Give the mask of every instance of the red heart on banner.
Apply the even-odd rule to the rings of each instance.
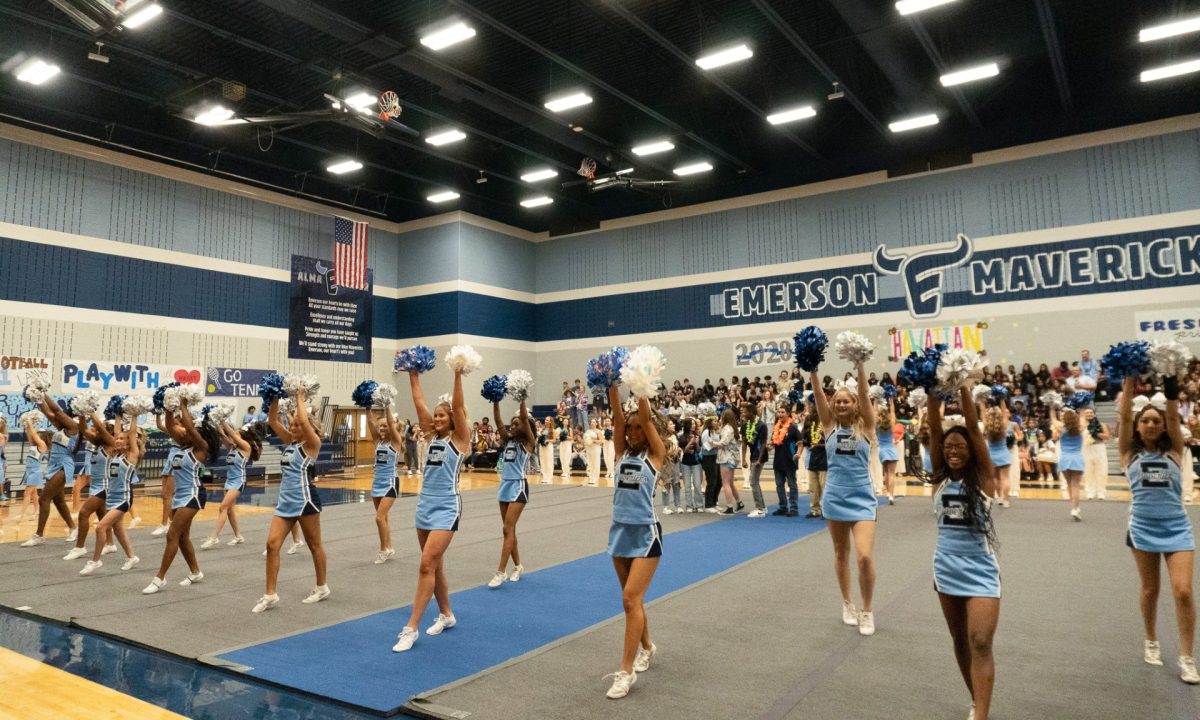
[[[199,370],[188,371],[182,369],[176,371],[174,375],[174,380],[184,385],[197,384],[200,382],[201,376]]]

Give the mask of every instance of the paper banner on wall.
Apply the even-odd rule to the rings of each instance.
[[[206,384],[206,395],[214,397],[257,397],[261,380],[266,375],[275,371],[269,370],[238,368],[214,368],[208,368]]]
[[[904,358],[911,352],[933,347],[938,344],[945,344],[951,349],[963,349],[980,353],[984,352],[984,332],[988,326],[985,322],[976,323],[917,328],[893,328],[889,330],[891,346],[889,357],[893,360]]]
[[[1173,341],[1182,343],[1190,347],[1194,353],[1200,354],[1200,308],[1180,308],[1175,309],[1135,312],[1135,321],[1138,339],[1147,340]]]
[[[6,354],[0,355],[0,393],[14,393],[20,395],[26,385],[30,384],[31,379],[39,375],[47,381],[51,381],[53,377],[53,363],[49,358],[45,358],[21,355]]]
[[[371,359],[373,320],[373,270],[367,270],[368,288],[361,290],[336,285],[332,279],[332,262],[293,254],[292,261],[289,315],[288,358],[361,363],[369,363]]]
[[[204,389],[205,372],[203,366],[159,364],[94,360],[63,359],[59,376],[61,393],[76,394],[86,390],[94,390],[103,394],[151,394],[160,387],[173,382],[178,382],[185,385],[197,385]]]

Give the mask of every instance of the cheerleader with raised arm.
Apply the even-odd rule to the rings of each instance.
[[[1004,400],[998,406],[986,408],[982,402],[977,407],[978,415],[983,417],[989,457],[994,474],[990,486],[995,488],[995,499],[1003,507],[1010,508],[1011,466],[1013,461],[1011,448],[1008,443],[1009,433],[1020,433],[1019,429],[1014,430],[1010,412]]]
[[[398,473],[398,461],[404,446],[404,439],[396,421],[392,405],[389,401],[381,410],[380,417],[367,423],[372,439],[376,444],[374,472],[371,495],[375,511],[375,522],[379,538],[380,548],[373,564],[383,564],[395,555],[390,528],[389,513],[400,493],[400,483]]]
[[[65,482],[74,476],[74,453],[79,440],[78,423],[47,394],[41,398],[40,410],[56,429],[51,438],[44,476],[44,484],[38,495],[38,517],[36,533],[28,540],[22,543],[20,547],[30,547],[42,544],[52,504],[69,529],[67,540],[73,542],[77,535],[76,525],[65,497]]]
[[[174,470],[176,463],[176,458],[182,450],[165,429],[163,413],[158,413],[155,419],[156,425],[159,431],[167,435],[168,439],[168,450],[160,476],[161,512],[161,523],[150,533],[155,537],[161,537],[167,533],[173,512],[172,508],[174,492]]]
[[[226,456],[227,471],[219,514],[210,536],[203,541],[200,548],[206,550],[219,544],[220,533],[226,523],[230,525],[233,535],[227,545],[234,546],[244,543],[244,539],[240,531],[236,506],[237,500],[245,488],[247,473],[247,466],[259,459],[262,447],[261,422],[239,430],[234,428],[227,422],[222,421],[217,425],[222,444],[228,449]]]
[[[39,503],[39,493],[45,484],[44,463],[47,445],[44,431],[35,430],[34,425],[42,421],[42,414],[34,410],[24,414],[21,418],[21,423],[27,439],[27,448],[24,459],[24,472],[23,476],[24,498],[18,517],[22,517],[27,509],[37,510]],[[33,537],[21,546],[42,544],[39,536],[39,542],[32,542]]]
[[[144,431],[137,427],[137,417],[122,417],[118,415],[114,420],[111,433],[98,415],[93,417],[94,435],[98,453],[102,450],[106,459],[104,501],[105,513],[96,528],[96,539],[92,559],[87,562],[78,574],[86,576],[92,574],[103,565],[101,558],[105,551],[102,538],[113,535],[126,554],[126,560],[120,569],[127,572],[141,562],[133,548],[123,523],[124,516],[130,511],[133,501],[132,486],[136,481],[136,466],[145,450],[146,438]]]
[[[956,661],[973,700],[968,720],[988,720],[995,675],[992,647],[1000,611],[1000,576],[995,554],[996,539],[987,499],[995,493],[998,479],[991,463],[991,450],[979,430],[979,423],[969,389],[964,386],[959,390],[965,423],[943,431],[941,403],[935,394],[929,394],[927,418],[930,435],[929,443],[935,486],[934,503],[938,532],[934,561],[934,584],[952,640]]]
[[[86,417],[80,417],[79,424],[81,433],[91,449],[87,458],[90,464],[87,475],[89,497],[83,502],[77,517],[77,526],[79,530],[74,547],[64,556],[62,560],[73,560],[82,557],[86,554],[85,544],[92,515],[98,523],[106,515],[106,496],[108,481],[108,456],[104,445],[98,442],[99,430],[104,422],[89,427]],[[111,544],[111,537],[97,534],[96,542],[103,547],[102,555],[116,550],[115,546]]]
[[[502,423],[499,402],[493,402],[493,419],[500,436],[503,462],[498,493],[498,502],[502,523],[503,539],[498,567],[488,586],[495,589],[507,581],[518,582],[524,568],[521,562],[517,534],[517,524],[529,500],[529,484],[526,476],[528,463],[534,448],[534,439],[525,399],[521,400],[518,414],[512,418],[507,426]],[[507,566],[510,558],[514,566],[512,574],[507,574]]]
[[[1060,428],[1058,469],[1063,473],[1070,501],[1070,515],[1075,522],[1081,521],[1081,482],[1085,465],[1083,452],[1084,436],[1084,428],[1078,412],[1071,408],[1064,408],[1059,422],[1057,408],[1052,408],[1052,417]]]
[[[886,398],[886,407],[877,407],[876,418],[876,438],[883,479],[883,486],[890,506],[895,504],[894,486],[898,456],[894,438],[893,429],[896,423],[895,405],[894,396]]]

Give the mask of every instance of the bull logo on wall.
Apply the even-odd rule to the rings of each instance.
[[[945,271],[965,264],[973,254],[972,242],[966,235],[959,233],[953,247],[948,249],[935,248],[900,255],[889,253],[885,245],[879,245],[873,256],[873,265],[879,273],[891,275],[900,275],[903,279],[910,312],[915,318],[929,318],[938,316],[941,312],[943,299],[942,284]]]

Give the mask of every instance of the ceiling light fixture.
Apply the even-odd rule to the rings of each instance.
[[[916,13],[932,8],[947,4],[957,0],[901,0],[895,4],[898,12],[902,15],[908,15]]]
[[[521,180],[528,183],[532,183],[552,178],[558,175],[558,171],[548,168],[531,171],[521,176]]]
[[[766,119],[771,124],[775,125],[787,123],[802,119],[810,118],[816,115],[815,109],[810,105],[803,106],[782,111],[768,115]]]
[[[635,169],[631,167],[615,171],[614,175],[619,176],[632,173]]]
[[[1139,33],[1139,42],[1149,42],[1157,40],[1200,31],[1200,16],[1190,18],[1142,29]]]
[[[633,153],[640,156],[654,154],[673,150],[675,146],[669,140],[660,140],[631,148]]]
[[[444,191],[427,196],[427,201],[434,203],[441,203],[457,199],[461,196],[457,192],[451,191]]]
[[[1200,59],[1195,59],[1183,62],[1151,69],[1144,71],[1140,74],[1140,82],[1149,82],[1192,73],[1200,72]]]
[[[692,164],[678,167],[673,170],[674,174],[678,176],[683,176],[701,173],[710,171],[714,168],[709,162],[699,162]]]
[[[377,102],[376,97],[364,91],[359,91],[345,98],[345,103],[354,109],[362,111],[368,109]]]
[[[39,58],[30,58],[17,67],[14,74],[17,80],[23,82],[34,85],[41,85],[57,75],[60,71],[59,66],[47,62]]]
[[[702,69],[707,70],[726,65],[751,58],[753,54],[752,50],[745,44],[741,44],[736,46],[708,54],[696,59],[695,64]]]
[[[532,208],[547,205],[553,203],[553,199],[547,196],[539,196],[537,197],[529,198],[520,202],[523,207]]]
[[[364,166],[359,161],[352,159],[344,159],[329,164],[326,168],[328,172],[339,175],[359,170]]]
[[[553,112],[561,112],[573,108],[589,104],[593,101],[592,97],[582,92],[579,92],[549,100],[544,105],[545,108]]]
[[[972,67],[942,75],[939,80],[944,87],[949,87],[992,77],[999,75],[999,67],[997,63],[993,62],[982,65]]]
[[[426,137],[425,141],[429,144],[436,146],[444,145],[460,141],[466,138],[465,134],[458,130],[454,129],[445,131]]]
[[[194,116],[193,120],[198,124],[210,126],[221,124],[231,119],[234,114],[232,110],[226,107],[219,105],[213,105],[199,112]]]
[[[936,114],[930,113],[931,114],[920,115],[892,122],[888,125],[892,133],[898,133],[929,126],[938,125],[939,119]]]
[[[466,40],[475,36],[476,32],[473,28],[460,21],[430,33],[420,39],[421,44],[436,51]]]
[[[136,29],[142,26],[161,15],[163,11],[162,7],[156,3],[143,6],[139,6],[133,10],[131,14],[121,23],[124,28],[129,29]]]

